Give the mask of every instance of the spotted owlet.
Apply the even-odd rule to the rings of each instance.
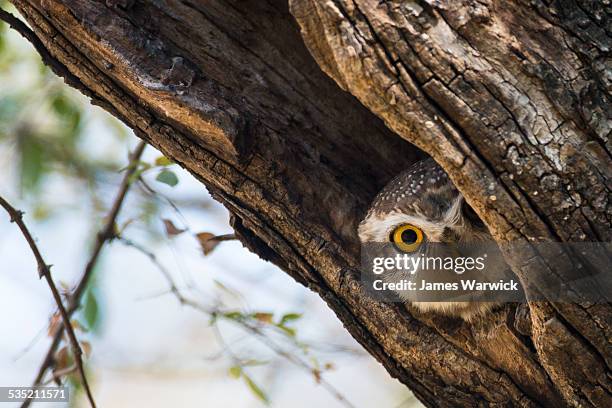
[[[365,218],[359,225],[359,236],[363,247],[369,243],[391,243],[403,250],[411,252],[426,252],[425,248],[433,243],[454,244],[475,243],[493,240],[486,227],[473,210],[465,201],[441,167],[430,158],[417,163],[389,182],[374,200]],[[490,310],[496,304],[491,302],[473,301],[416,301],[401,291],[396,291],[400,298],[423,312],[431,312],[460,317],[469,320]]]

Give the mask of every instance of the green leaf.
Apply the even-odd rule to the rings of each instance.
[[[227,312],[223,313],[223,316],[228,319],[233,320],[240,320],[244,318],[244,316],[241,312],[235,311],[231,311],[233,312]]]
[[[70,140],[76,140],[80,136],[79,127],[81,120],[81,112],[80,107],[76,104],[63,92],[59,92],[53,96],[51,102],[51,106],[54,112],[63,123],[62,127],[65,132],[64,135]]]
[[[37,137],[31,134],[25,133],[19,136],[19,141],[18,145],[20,150],[21,160],[20,164],[21,182],[23,188],[27,190],[36,190],[46,170],[46,157],[44,147],[37,138]]]
[[[260,360],[250,359],[251,360],[247,360],[240,363],[244,367],[248,367],[265,365],[269,363],[268,361],[264,361]]]
[[[4,22],[0,22],[0,54],[2,54],[6,47],[5,34],[6,29],[6,25]],[[0,2],[0,5],[3,5],[3,2]]]
[[[176,186],[179,182],[178,178],[175,173],[169,170],[163,170],[157,175],[156,180],[160,182],[168,185],[172,187]]]
[[[43,203],[36,203],[32,214],[35,220],[39,221],[43,221],[49,218],[52,213],[52,208]]]
[[[289,336],[291,337],[295,337],[296,335],[296,330],[294,329],[283,325],[277,324],[276,327],[277,327],[283,331]]]
[[[229,368],[229,374],[232,378],[239,379],[242,373],[242,368],[239,366],[233,366]]]
[[[3,125],[10,125],[13,119],[17,117],[17,115],[22,108],[23,110],[23,102],[19,96],[20,95],[3,95],[0,99],[0,120]]]
[[[93,329],[97,326],[99,315],[99,305],[95,294],[92,290],[88,290],[86,294],[84,301],[83,316],[87,325],[89,329]]]
[[[132,164],[120,169],[120,172],[125,171],[126,171],[131,168],[135,169],[133,173],[131,175],[128,180],[130,184],[136,181],[145,171],[149,170],[152,166],[148,163],[141,161],[137,162],[139,163]]]
[[[302,316],[302,314],[294,313],[289,313],[284,315],[283,315],[279,323],[280,326],[284,325],[288,322],[294,321],[300,319]]]
[[[242,376],[244,379],[246,383],[255,396],[257,396],[260,400],[266,404],[270,403],[266,395],[260,387],[256,384],[254,382],[246,373],[242,372]]]
[[[157,157],[155,160],[155,165],[158,166],[168,166],[174,164],[171,160],[166,157],[162,155],[162,156]]]

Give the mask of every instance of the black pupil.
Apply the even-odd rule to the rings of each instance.
[[[417,240],[417,234],[414,230],[410,229],[406,229],[408,230],[403,231],[401,235],[401,239],[403,243],[410,244],[415,243]]]

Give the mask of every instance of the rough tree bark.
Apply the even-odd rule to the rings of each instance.
[[[235,231],[248,248],[276,264],[301,283],[318,293],[342,321],[349,332],[401,382],[408,385],[427,406],[612,406],[610,304],[602,303],[574,304],[531,302],[528,309],[509,305],[484,320],[470,325],[451,319],[413,314],[402,305],[379,303],[362,294],[359,282],[359,248],[355,228],[370,200],[390,178],[427,154],[440,163],[500,242],[562,241],[611,241],[610,90],[611,11],[609,1],[567,0],[427,0],[419,1],[341,0],[148,0],[126,1],[60,0],[14,0],[54,61],[55,71],[133,129],[141,137],[189,170],[232,212]],[[581,263],[566,253],[540,254],[532,249],[525,264],[509,247],[505,254],[518,276],[525,279],[534,268],[558,274]]]

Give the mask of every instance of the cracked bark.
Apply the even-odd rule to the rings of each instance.
[[[408,385],[427,406],[611,406],[610,304],[578,305],[540,302],[528,304],[532,321],[524,319],[527,308],[508,305],[487,319],[470,325],[442,317],[413,315],[401,305],[377,303],[359,289],[357,223],[374,194],[393,176],[428,153],[443,166],[500,242],[529,242],[533,240],[610,241],[610,76],[610,6],[587,1],[452,1],[304,0],[230,1],[140,1],[132,2],[13,0],[57,64],[55,70],[145,139],[195,175],[230,210],[237,235],[248,248],[275,263],[302,284],[317,292],[343,322],[349,332],[401,382]],[[527,249],[506,247],[506,254],[518,276],[527,278],[531,267],[559,274],[581,262],[567,254],[529,254],[530,263],[519,264]]]

